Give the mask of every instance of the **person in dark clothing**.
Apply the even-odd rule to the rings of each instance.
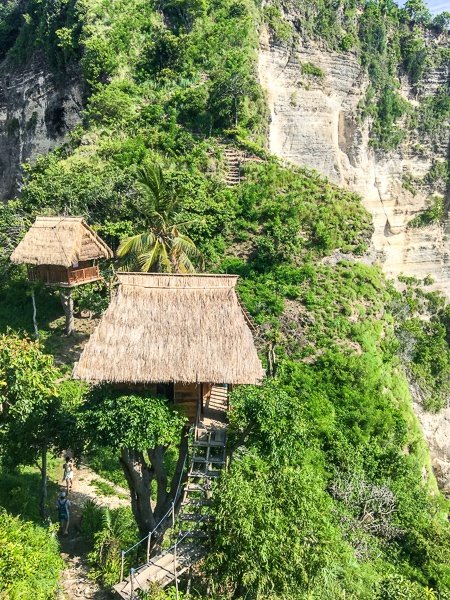
[[[60,524],[60,532],[64,535],[68,535],[69,522],[70,518],[70,502],[67,497],[66,492],[61,492],[57,502],[56,506],[58,510],[58,516]]]

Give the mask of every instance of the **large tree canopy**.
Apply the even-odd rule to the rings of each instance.
[[[166,512],[174,498],[181,475],[187,450],[187,437],[186,418],[173,408],[167,399],[147,393],[125,394],[108,386],[100,386],[91,390],[80,410],[78,429],[87,446],[96,444],[108,446],[117,451],[130,490],[132,510],[141,534],[146,535]],[[169,468],[168,453],[175,452],[175,467]],[[153,499],[152,483],[156,482],[156,495]]]

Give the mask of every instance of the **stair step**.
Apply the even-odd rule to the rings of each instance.
[[[221,466],[225,465],[226,461],[220,458],[216,457],[211,457],[207,458],[202,456],[193,456],[192,458],[192,462],[194,463],[209,464],[219,465]]]
[[[194,442],[194,446],[205,447],[209,447],[207,446],[214,447],[225,447],[226,443],[225,441],[217,441],[213,440],[209,441],[204,441],[198,440]]]
[[[196,522],[201,520],[205,520],[206,515],[202,515],[197,513],[186,513],[178,516],[179,521],[194,521]]]
[[[194,500],[190,499],[192,500],[186,500],[182,502],[182,506],[185,507],[199,508],[202,507],[208,507],[212,506],[212,499]]]
[[[204,484],[192,483],[188,483],[185,487],[185,491],[188,492],[203,492],[207,491],[205,486]]]
[[[200,530],[192,530],[190,531],[184,531],[180,532],[179,536],[185,538],[199,538],[204,539],[209,537],[209,535],[207,532]]]
[[[145,591],[150,587],[150,583],[158,583],[162,588],[175,581],[174,568],[173,570],[175,557],[171,551],[152,560],[151,564],[145,565],[135,572],[133,579],[133,592],[135,598],[137,589]],[[178,578],[183,573],[195,562],[204,555],[204,550],[200,549],[187,541],[181,544],[177,553],[176,562],[176,574]],[[113,587],[117,594],[125,600],[131,600],[131,586],[128,578]]]
[[[209,470],[205,472],[197,471],[191,471],[187,474],[189,478],[194,478],[198,479],[199,478],[214,479],[219,477],[220,475],[220,471],[213,471]]]
[[[170,574],[169,567],[173,565],[174,557],[173,553],[167,553],[163,555],[156,557],[147,565],[145,565],[135,572],[133,579],[133,588],[136,592],[136,588],[144,590],[149,587],[149,582],[160,582],[162,578],[169,577],[173,580],[173,572]],[[123,598],[131,598],[131,585],[128,577],[124,582],[113,587]]]

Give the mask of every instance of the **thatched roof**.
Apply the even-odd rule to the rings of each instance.
[[[76,266],[79,262],[102,258],[112,258],[113,253],[103,240],[89,227],[82,217],[37,217],[35,222],[11,255],[11,261],[15,263],[23,263],[33,265],[55,265],[67,267]]]
[[[87,344],[74,371],[74,377],[92,382],[139,383],[162,382],[202,382],[240,384],[257,384],[263,377],[263,369],[257,354],[252,335],[238,301],[235,288],[238,277],[233,275],[188,275],[133,273],[118,273],[119,288],[110,305]]]

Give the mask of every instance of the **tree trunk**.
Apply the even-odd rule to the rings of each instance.
[[[170,503],[167,490],[168,480],[167,474],[164,462],[164,456],[166,448],[163,446],[157,446],[156,448],[148,450],[148,454],[156,480],[157,487],[156,504],[154,512],[155,520],[158,522],[167,511]]]
[[[46,507],[47,497],[47,444],[44,444],[41,449],[41,483],[40,502],[39,506],[40,510],[40,515],[44,520],[47,516],[47,511]]]
[[[39,340],[39,334],[37,322],[37,317],[36,319],[37,314],[35,298],[35,291],[33,287],[31,290],[31,295],[33,310],[33,324],[35,335],[36,340]]]
[[[145,537],[155,527],[156,523],[151,507],[151,484],[153,477],[152,471],[148,467],[141,452],[130,450],[122,447],[121,451],[120,460],[129,489],[131,498],[131,508],[141,537]]]
[[[65,331],[67,335],[71,335],[74,330],[74,316],[73,301],[72,294],[70,289],[61,289],[61,300],[65,315],[66,322],[65,325]]]
[[[179,448],[179,454],[174,474],[170,482],[168,478],[164,460],[167,448],[161,445],[147,451],[151,467],[146,463],[142,452],[121,448],[120,462],[130,491],[132,511],[142,538],[155,528],[161,519],[168,511],[175,498],[183,473],[183,469],[188,451],[188,436],[189,428],[185,427],[182,433]],[[151,504],[151,484],[155,478],[157,486],[156,503],[153,511]],[[158,542],[155,538],[154,543]]]

